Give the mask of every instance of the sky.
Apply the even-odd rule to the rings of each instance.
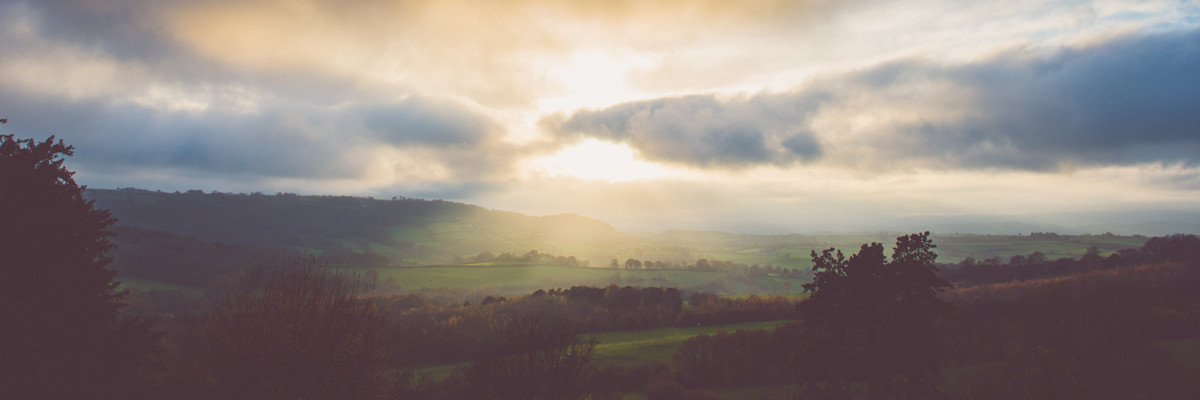
[[[67,163],[80,184],[95,188],[320,194],[445,199],[534,215],[572,213],[597,218],[627,230],[698,229],[762,233],[909,229],[949,221],[1025,221],[1077,226],[1161,221],[1200,225],[1200,1],[624,1],[566,1],[80,0],[0,1],[0,118],[9,118],[0,133],[41,140],[54,134],[77,150]]]

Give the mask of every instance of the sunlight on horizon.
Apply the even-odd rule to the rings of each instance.
[[[624,144],[619,144],[593,139],[586,139],[577,144],[565,147],[556,153],[533,160],[529,163],[530,169],[554,177],[572,177],[587,180],[603,180],[611,182],[621,182],[662,178],[679,176],[680,172],[660,165],[639,160],[633,149]]]

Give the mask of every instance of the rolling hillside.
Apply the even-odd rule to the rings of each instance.
[[[573,256],[594,266],[609,266],[614,259],[621,264],[628,259],[646,260],[649,269],[672,269],[697,263],[699,259],[737,264],[782,267],[799,273],[788,278],[803,278],[811,266],[809,252],[830,247],[849,249],[867,242],[890,243],[899,232],[817,235],[762,235],[691,231],[621,233],[605,222],[574,215],[530,216],[448,201],[399,198],[386,200],[355,197],[209,193],[196,191],[169,193],[132,189],[88,189],[85,195],[117,218],[113,266],[126,276],[176,283],[205,285],[218,276],[287,257],[316,256],[321,264],[355,268],[442,266],[483,257],[476,255],[508,253],[519,256],[533,250],[557,256]],[[1079,257],[1092,245],[1104,255],[1143,244],[1145,237],[1106,235],[984,235],[935,233],[939,262],[956,263],[968,257],[980,260],[993,257],[1002,260],[1039,251],[1048,260]],[[754,292],[724,278],[710,284],[726,288],[718,291],[733,293]],[[764,288],[781,282],[759,282]],[[571,284],[547,277],[563,286]],[[463,284],[429,286],[457,287]]]
[[[117,226],[165,233],[231,245],[273,249],[279,252],[328,256],[332,259],[355,259],[355,264],[375,266],[446,263],[455,257],[486,252],[525,252],[531,250],[584,257],[609,257],[600,250],[619,246],[626,237],[604,222],[573,215],[535,217],[446,201],[397,198],[386,200],[352,197],[207,193],[192,191],[185,193],[167,193],[133,189],[108,190],[88,189],[85,196],[95,200],[95,207],[107,209],[118,219]]]

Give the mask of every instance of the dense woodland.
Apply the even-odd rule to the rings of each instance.
[[[3,341],[0,392],[14,398],[294,399],[301,398],[419,399],[618,399],[636,393],[651,399],[709,399],[730,388],[772,385],[786,388],[774,398],[831,399],[1191,398],[1200,388],[1200,351],[1200,238],[1189,234],[1148,238],[1142,246],[1103,256],[1098,248],[1079,257],[1048,260],[1042,253],[940,264],[929,232],[898,236],[893,244],[864,243],[850,255],[835,248],[812,250],[805,297],[763,296],[736,297],[672,287],[627,285],[547,287],[518,296],[489,295],[470,302],[450,301],[420,292],[386,291],[374,277],[335,270],[320,254],[268,253],[257,247],[206,241],[134,228],[115,228],[110,212],[87,200],[60,161],[74,150],[61,142],[20,140],[0,135],[0,210],[4,210],[2,288]],[[668,359],[636,364],[596,366],[597,333],[767,321],[788,321],[774,328],[723,332],[689,338]],[[169,252],[140,254],[175,267],[136,273],[204,284],[200,290],[120,290],[110,268],[116,238],[153,247],[185,245],[187,254],[212,254],[214,258],[170,259]],[[541,252],[491,254],[486,249],[460,263],[530,260],[574,268],[570,257]],[[664,264],[664,268],[743,271],[782,276],[796,271],[697,258],[694,263]],[[312,220],[277,232],[273,235],[296,235],[321,226]],[[425,366],[450,364],[452,372],[435,378]],[[646,268],[646,261],[629,258],[614,268]],[[228,258],[246,258],[245,264],[221,263]],[[255,202],[253,194],[228,201]],[[458,207],[430,201],[429,207]],[[345,199],[347,209],[362,205]]]

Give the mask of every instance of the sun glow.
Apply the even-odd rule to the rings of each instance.
[[[681,172],[660,165],[639,160],[634,151],[626,145],[591,139],[587,139],[577,144],[563,148],[556,153],[530,161],[530,169],[552,177],[571,177],[589,180],[606,180],[610,182],[618,182],[653,179],[680,176]]]
[[[574,53],[565,63],[550,67],[550,74],[560,86],[554,93],[544,96],[538,100],[538,108],[542,113],[567,112],[581,108],[603,107],[641,97],[626,81],[626,75],[629,71],[650,65],[650,61],[646,58],[633,55],[614,55],[600,50],[588,50]]]

